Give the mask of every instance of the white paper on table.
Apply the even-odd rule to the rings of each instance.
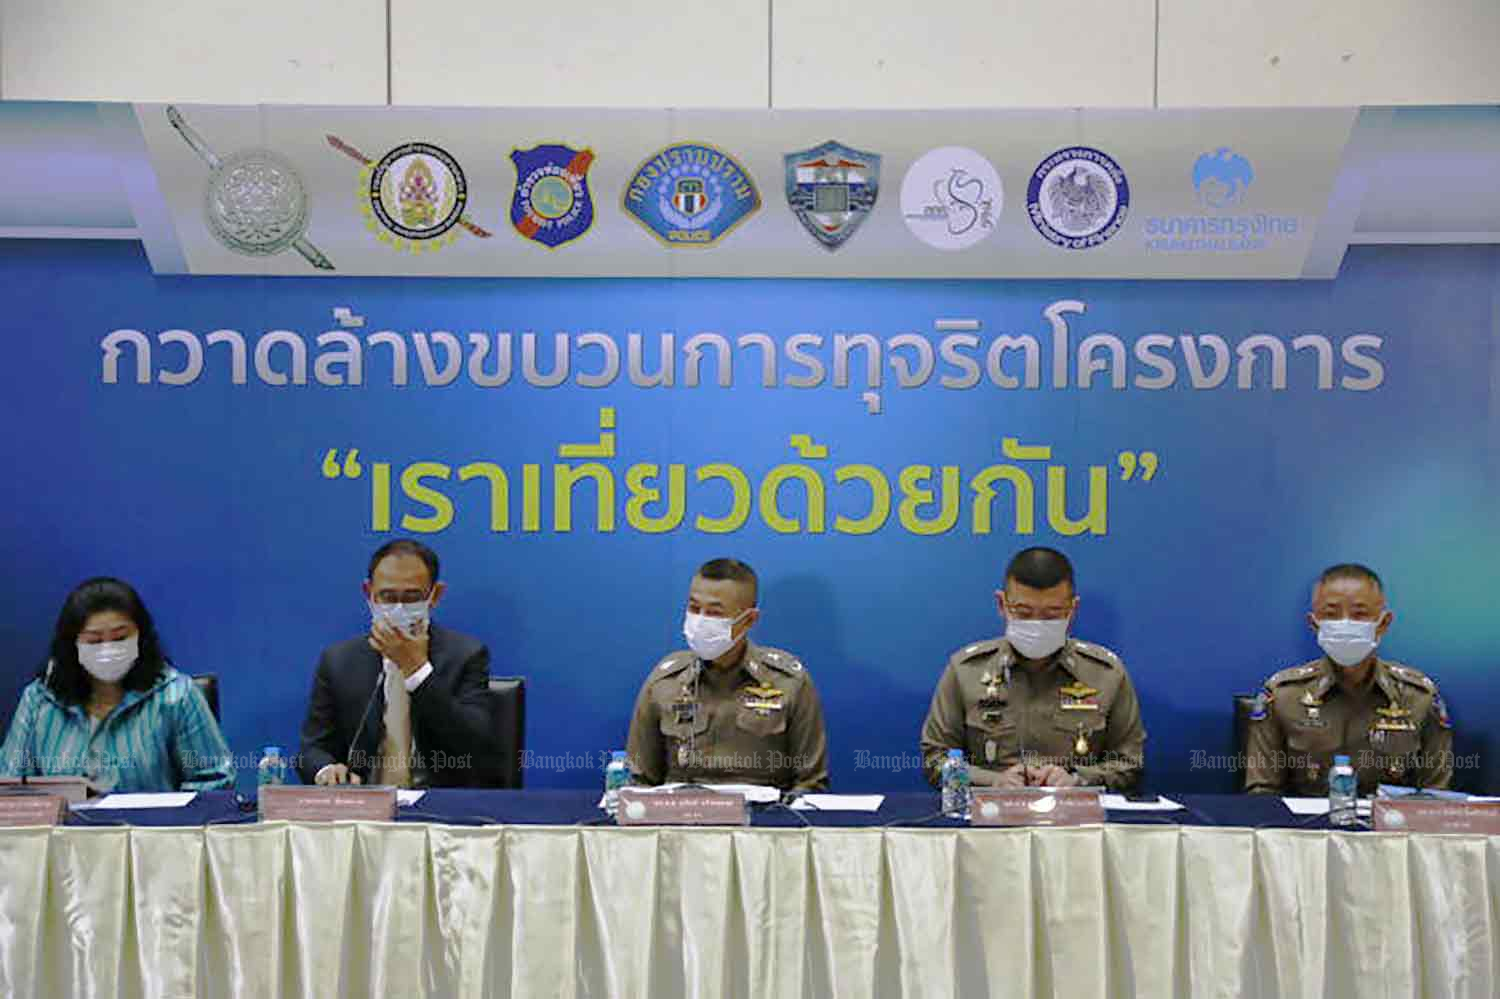
[[[1302,797],[1283,797],[1282,799],[1287,808],[1296,815],[1303,816],[1327,815],[1330,810],[1328,798]],[[1371,810],[1371,799],[1365,798],[1356,799],[1356,814],[1369,814]]]
[[[795,800],[791,807],[800,810],[860,812],[877,812],[882,805],[885,796],[881,794],[868,794],[864,795],[850,794],[809,793],[801,796]]]
[[[397,801],[398,807],[407,807],[412,806],[422,799],[426,792],[424,789],[397,789]]]
[[[1492,796],[1470,795],[1465,799],[1469,802],[1484,803],[1500,802],[1500,797]]]
[[[782,792],[777,787],[737,783],[715,784],[691,785],[695,789],[702,788],[723,793],[741,794],[745,797],[747,804],[768,804],[780,801]],[[632,791],[644,793],[664,793],[690,786],[682,783],[670,783],[657,786],[647,786],[627,785]],[[602,794],[596,807],[605,808],[605,800]]]
[[[1304,816],[1326,815],[1329,811],[1329,800],[1325,797],[1282,797],[1283,803],[1293,814]]]
[[[119,793],[107,795],[92,802],[90,808],[126,810],[133,809],[174,808],[184,807],[193,801],[198,792],[169,792],[165,793]]]
[[[1144,811],[1149,812],[1182,810],[1185,806],[1164,796],[1160,796],[1156,801],[1132,801],[1119,794],[1101,794],[1100,799],[1101,803],[1106,810],[1125,811]]]

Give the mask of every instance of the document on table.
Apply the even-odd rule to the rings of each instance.
[[[1100,797],[1101,803],[1106,810],[1117,811],[1142,811],[1147,812],[1183,810],[1183,805],[1164,796],[1160,796],[1156,801],[1132,801],[1119,794],[1102,794]]]
[[[865,795],[845,794],[808,793],[795,800],[791,807],[799,810],[861,812],[877,812],[883,803],[885,795],[879,794],[869,794]]]
[[[110,794],[88,803],[86,807],[120,810],[164,808],[177,808],[184,807],[193,801],[198,792],[169,792],[167,793],[120,793]]]
[[[1328,798],[1302,797],[1282,797],[1284,804],[1293,814],[1301,816],[1310,816],[1327,815],[1330,811]],[[1369,814],[1371,810],[1371,800],[1367,798],[1361,798],[1356,800],[1356,814]]]
[[[425,795],[426,791],[422,789],[399,789],[397,792],[397,801],[398,807],[407,807],[415,805]]]
[[[1283,803],[1294,815],[1307,816],[1326,815],[1329,811],[1329,800],[1325,797],[1318,798],[1310,797],[1282,797]]]
[[[748,804],[766,804],[778,802],[781,797],[781,791],[777,787],[737,783],[690,785],[679,783],[671,783],[658,786],[644,786],[628,785],[632,791],[648,793],[664,793],[686,787],[697,790],[704,789],[725,793],[743,794]],[[605,808],[605,800],[602,794],[597,807]]]

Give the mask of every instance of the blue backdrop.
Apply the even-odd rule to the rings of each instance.
[[[1076,560],[1082,603],[1075,633],[1118,650],[1131,669],[1145,709],[1149,781],[1158,789],[1225,790],[1238,776],[1192,757],[1230,749],[1230,695],[1317,651],[1303,620],[1311,577],[1331,561],[1365,560],[1385,575],[1397,621],[1383,650],[1438,677],[1457,721],[1464,784],[1497,789],[1486,726],[1495,716],[1496,446],[1500,441],[1500,248],[1355,248],[1336,282],[1004,282],[491,280],[155,277],[133,242],[0,242],[0,285],[8,302],[1,383],[7,404],[1,703],[6,715],[42,658],[61,598],[85,575],[121,574],[142,589],[181,668],[221,673],[224,731],[239,754],[269,740],[294,745],[318,649],[362,629],[366,616],[359,589],[369,551],[391,536],[417,535],[438,548],[451,589],[440,619],[489,642],[495,671],[530,678],[531,786],[592,785],[599,751],[621,746],[639,681],[663,653],[679,646],[681,609],[692,568],[713,555],[737,555],[761,571],[764,618],[755,637],[801,655],[821,689],[829,724],[836,789],[917,787],[916,738],[933,684],[952,649],[998,630],[992,594],[1009,553],[1027,544],[1056,544]],[[710,349],[697,386],[687,386],[685,341],[702,332],[770,335],[779,353],[773,387],[763,386],[760,348],[735,348],[732,386],[718,385]],[[629,467],[683,464],[687,497],[681,526],[657,534],[641,528],[665,503],[630,512]],[[1009,484],[1002,479],[989,532],[976,530],[974,477],[1004,463],[1036,485],[1034,530],[1019,534]],[[555,466],[595,463],[615,486],[612,530],[598,529],[593,481],[577,486],[569,531],[558,529]],[[314,366],[337,306],[364,317],[362,384],[349,385],[349,365]],[[500,334],[514,333],[514,372],[502,387],[475,384],[468,338]],[[1049,464],[1066,483],[1068,517],[1082,522],[1094,465],[1108,520],[1066,535],[1048,511]],[[743,470],[752,500],[743,527],[713,534],[694,519],[729,514],[731,485],[696,473],[712,463]],[[243,385],[221,337],[189,384],[170,384],[195,342],[222,328],[240,331],[249,346]],[[644,335],[646,373],[658,370],[660,334],[675,335],[675,385],[641,388],[629,378],[629,334]],[[851,351],[847,385],[835,385],[835,336],[870,333],[881,353],[878,398],[870,398],[865,349]],[[461,467],[489,461],[510,481],[507,530],[493,531],[487,479],[459,482]],[[807,467],[827,493],[822,531],[796,478],[765,508],[763,483]],[[425,374],[414,334],[451,330],[465,353],[448,385],[440,345]],[[992,377],[986,351],[999,335],[1036,338],[1038,385],[1027,389],[1023,352],[1006,351]],[[1111,351],[1109,333],[1125,352],[1119,388],[1105,369],[1080,389],[1078,352]],[[1060,385],[1047,307],[1067,300],[1068,368]],[[152,355],[138,382],[135,347],[103,348],[119,328],[147,334]],[[920,490],[941,494],[945,465],[960,485],[951,528]],[[562,384],[543,388],[557,334],[566,334],[571,368]],[[559,457],[561,445],[597,445],[613,411],[613,456]],[[871,508],[869,477],[890,485],[889,516],[857,527]],[[367,342],[384,329],[406,346],[406,385],[396,384],[391,347]],[[306,384],[268,384],[293,367],[293,339],[307,348]],[[1052,449],[1050,459],[1002,456],[1002,439]],[[537,529],[526,530],[525,479],[535,474]],[[540,351],[528,381],[519,335],[531,331]],[[288,336],[256,363],[256,343],[274,329]],[[1215,385],[1215,336],[1229,351],[1224,381]],[[1269,360],[1277,346],[1287,355],[1284,385]],[[606,386],[609,345],[618,350],[620,371]],[[786,353],[789,346],[823,365],[818,374]],[[935,365],[923,379],[921,352],[929,344]]]

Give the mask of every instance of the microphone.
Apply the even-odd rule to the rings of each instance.
[[[382,689],[385,678],[385,669],[383,661],[374,687],[364,707],[359,724],[345,754],[346,763],[351,773],[353,772],[352,759],[352,754],[366,725],[370,710]]]

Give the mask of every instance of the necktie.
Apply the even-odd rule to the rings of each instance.
[[[411,784],[410,759],[412,744],[410,705],[410,695],[405,686],[403,674],[396,665],[387,661],[384,665],[385,676],[384,689],[385,710],[384,715],[384,733],[380,749],[381,765],[376,776],[377,783],[405,788]]]

